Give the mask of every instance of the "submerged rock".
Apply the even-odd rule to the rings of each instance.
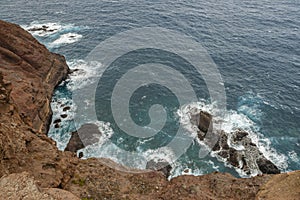
[[[171,164],[164,160],[154,161],[156,160],[151,160],[147,162],[146,169],[149,169],[162,172],[166,177],[169,177],[170,175],[170,173],[172,169]]]

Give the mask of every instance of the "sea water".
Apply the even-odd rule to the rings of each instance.
[[[12,1],[2,0],[0,18],[20,25],[25,29],[47,27],[47,31],[30,31],[34,36],[50,50],[65,55],[70,69],[77,69],[56,90],[51,105],[54,112],[53,119],[61,118],[60,115],[67,114],[58,130],[51,124],[49,136],[56,140],[59,149],[64,149],[70,137],[70,132],[78,128],[73,121],[78,109],[72,98],[74,92],[96,82],[106,69],[101,62],[89,62],[84,59],[98,44],[116,34],[136,28],[149,27],[161,27],[179,32],[193,39],[202,45],[216,64],[223,80],[226,93],[226,110],[223,114],[223,129],[229,132],[241,128],[249,132],[252,140],[269,160],[273,161],[282,171],[296,170],[300,168],[300,46],[300,3],[292,0],[282,1],[265,0],[255,1],[146,1],[102,1],[90,0],[82,2],[78,0],[62,1],[25,1],[18,0]],[[191,108],[198,108],[212,113],[216,112],[214,105],[210,100],[204,80],[200,79],[193,87],[198,91],[198,101],[178,107],[171,93],[160,87],[151,87],[138,90],[131,98],[132,116],[134,121],[142,125],[149,123],[148,108],[155,101],[168,108],[167,121],[172,125],[162,130],[156,138],[134,139],[120,133],[111,119],[110,110],[104,105],[96,105],[100,112],[98,121],[92,121],[87,116],[81,123],[92,122],[98,125],[103,134],[98,143],[83,149],[84,157],[107,157],[126,166],[143,169],[146,165],[144,158],[162,158],[168,161],[174,161],[173,150],[165,147],[172,138],[171,136],[179,125],[183,125],[187,135],[195,137],[196,133],[189,121],[188,114]],[[216,171],[229,172],[235,175],[244,176],[211,155],[199,158],[200,142],[196,138],[183,155],[173,163],[172,177],[184,174],[193,174],[198,175]],[[101,97],[96,95],[83,98],[86,106]],[[118,69],[107,77],[107,84],[120,74]],[[125,156],[122,149],[135,152],[133,157]],[[185,75],[193,77],[193,71],[183,67]],[[109,87],[100,94],[111,93]],[[64,106],[70,106],[70,110],[63,111]],[[162,60],[172,55],[161,55]]]

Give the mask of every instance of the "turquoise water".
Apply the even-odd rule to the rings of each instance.
[[[284,171],[300,169],[300,91],[300,54],[299,50],[300,42],[300,3],[296,1],[229,1],[225,2],[211,1],[182,1],[178,2],[164,1],[87,1],[83,3],[77,0],[63,1],[10,1],[2,0],[1,7],[0,19],[20,24],[24,27],[47,25],[59,30],[45,35],[35,33],[35,37],[53,51],[65,55],[71,68],[82,69],[79,73],[73,75],[70,80],[59,87],[53,100],[54,116],[59,116],[60,104],[72,105],[72,93],[92,79],[97,73],[102,74],[103,70],[101,63],[91,64],[85,61],[86,55],[101,42],[114,35],[123,31],[148,26],[162,27],[180,32],[198,42],[205,48],[218,67],[223,80],[226,93],[227,105],[226,117],[243,128],[248,129],[256,133],[262,149],[265,149],[264,153]],[[148,109],[154,103],[159,103],[167,109],[167,125],[154,140],[147,141],[130,137],[125,134],[114,124],[109,106],[97,101],[102,99],[110,101],[111,86],[126,66],[122,64],[118,66],[104,77],[107,84],[96,94],[96,107],[101,128],[105,132],[112,142],[127,150],[145,152],[152,148],[165,146],[172,138],[172,133],[177,132],[179,117],[176,113],[181,108],[173,94],[162,87],[154,85],[143,87],[135,92],[131,98],[130,107],[134,121],[141,126],[149,123]],[[213,157],[199,158],[199,146],[195,141],[186,152],[174,165],[173,175],[178,175],[182,169],[191,168],[191,173],[198,174],[208,173],[215,170],[224,171],[237,175],[235,171]],[[63,149],[69,137],[68,133],[75,128],[72,120],[76,114],[76,105],[73,106],[59,131],[51,127],[50,136],[58,141],[59,147]],[[85,156],[99,156],[114,157],[122,163],[128,164],[117,155],[117,150],[108,145],[100,147],[92,147],[85,152]],[[200,78],[192,83],[200,102],[205,102],[205,107],[209,108],[211,104],[204,80]],[[193,79],[193,70],[185,66],[177,65],[184,75]],[[135,63],[146,62],[145,58],[137,56],[136,51],[126,56],[130,59],[135,58]],[[159,60],[164,60],[173,56],[168,54],[159,54]],[[164,152],[159,156],[166,157],[168,153]],[[137,163],[137,167],[143,167],[143,163]],[[115,155],[110,154],[115,151]],[[148,97],[141,100],[144,96]]]

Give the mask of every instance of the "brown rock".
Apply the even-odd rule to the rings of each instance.
[[[45,135],[48,129],[52,113],[50,107],[50,103],[54,88],[59,84],[61,80],[67,76],[68,70],[64,57],[50,52],[27,32],[17,25],[11,24],[0,20],[0,93],[5,96],[0,103],[0,176],[12,173],[27,171],[36,178],[37,184],[43,187],[57,187],[64,184],[68,180],[69,176],[77,161],[72,154],[59,152],[56,147],[54,142]]]
[[[7,176],[3,176],[0,180],[0,199],[10,199],[19,200],[24,199],[29,200],[33,199],[50,200],[54,200],[54,198],[50,195],[44,192],[41,192],[37,185],[36,185],[34,180],[28,173],[24,172],[23,173],[17,174],[12,174]]]
[[[27,200],[33,200],[37,199],[42,200],[78,200],[80,199],[71,193],[65,190],[54,188],[49,188],[45,189],[39,188],[39,187],[34,179],[29,173],[25,172],[21,173],[17,173],[11,174],[7,176],[3,176],[0,180],[0,199]]]
[[[65,151],[77,152],[77,150],[79,150],[85,147],[82,142],[79,136],[77,131],[71,133],[72,135],[65,149]]]
[[[279,200],[285,199],[289,200],[293,200],[300,199],[300,171],[293,171],[295,172],[290,172],[274,176],[267,182],[261,186],[259,191],[255,199],[260,200],[258,199]]]
[[[12,90],[10,96],[10,98],[18,108],[18,112],[21,118],[26,124],[31,126],[37,130],[46,133],[50,124],[51,112],[49,103],[53,94],[53,90],[60,81],[67,76],[68,70],[64,57],[50,52],[27,32],[23,30],[20,26],[2,21],[0,21],[0,63],[3,80],[8,80],[11,82]]]
[[[67,145],[67,148],[66,146],[65,151],[77,152],[77,150],[81,149],[88,145],[91,145],[99,141],[99,137],[101,136],[101,132],[99,130],[97,125],[89,123],[82,125],[77,131],[73,132],[69,142]]]

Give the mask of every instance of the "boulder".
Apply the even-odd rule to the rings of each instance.
[[[146,165],[146,169],[149,169],[162,172],[166,177],[169,177],[170,176],[170,172],[172,169],[171,165],[166,160],[162,160],[156,161],[152,159],[153,160],[148,161]]]
[[[277,167],[276,165],[275,165],[270,161],[265,158],[260,158],[256,161],[261,172],[265,174],[279,174],[280,172],[280,171]]]
[[[199,130],[205,133],[207,133],[209,129],[212,122],[212,115],[209,113],[204,111],[200,111],[199,117],[199,121],[198,126]]]
[[[205,111],[200,111],[198,112],[200,113],[192,114],[190,119],[191,123],[197,126],[199,130],[198,133],[198,137],[201,141],[202,140],[204,139],[206,135],[210,128],[211,131],[212,129],[212,115],[209,113]],[[193,112],[199,111],[196,109],[193,109],[192,113]]]
[[[90,123],[88,123],[83,125],[76,131],[71,133],[72,135],[65,149],[65,151],[77,152],[78,150],[83,148],[86,146],[91,145],[98,142],[101,135],[101,133],[97,125]]]

